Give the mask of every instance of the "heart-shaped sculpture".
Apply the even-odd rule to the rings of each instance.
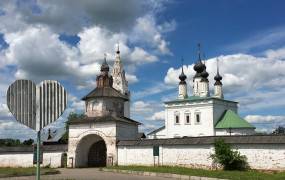
[[[66,91],[63,86],[61,86],[59,82],[51,80],[46,80],[42,82],[37,86],[30,80],[17,80],[12,84],[10,85],[7,91],[7,105],[9,109],[16,119],[16,120],[25,125],[35,130],[39,130],[58,119],[62,114],[66,108],[67,104],[67,95]]]

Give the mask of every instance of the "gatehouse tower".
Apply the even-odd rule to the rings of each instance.
[[[71,119],[68,123],[69,125],[68,161],[68,167],[100,167],[108,165],[117,165],[117,148],[116,143],[120,140],[133,140],[138,138],[138,126],[140,123],[125,116],[125,107],[124,103],[129,100],[129,96],[117,90],[113,87],[114,79],[109,73],[109,69],[110,69],[105,55],[99,74],[96,79],[96,88],[81,99],[85,102],[85,116],[83,117]]]

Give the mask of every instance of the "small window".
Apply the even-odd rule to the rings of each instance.
[[[201,124],[201,118],[200,113],[196,113],[195,116],[195,120],[196,124]]]
[[[190,124],[190,113],[186,113],[185,116],[185,124]]]
[[[179,115],[175,115],[175,123],[178,124],[179,124]]]
[[[178,111],[177,113],[176,111],[174,116],[175,120],[174,118],[175,124],[179,124],[180,123],[180,119]]]

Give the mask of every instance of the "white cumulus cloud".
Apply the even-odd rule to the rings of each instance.
[[[163,111],[158,111],[160,112],[156,112],[151,116],[146,119],[150,120],[165,120],[165,112]]]

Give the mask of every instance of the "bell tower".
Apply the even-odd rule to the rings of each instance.
[[[128,82],[126,79],[125,74],[125,70],[123,69],[123,65],[120,56],[119,44],[118,44],[114,63],[112,71],[113,83],[113,88],[120,92],[122,94],[126,96],[128,96],[129,100],[125,102],[124,107],[124,116],[129,118],[130,116],[130,92],[128,89]]]

